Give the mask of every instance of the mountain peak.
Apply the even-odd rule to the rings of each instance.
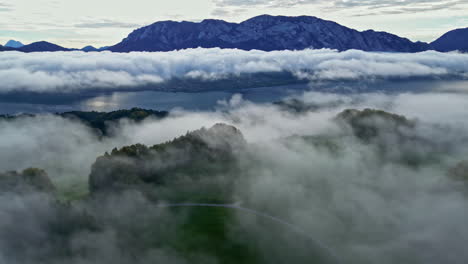
[[[256,16],[246,20],[243,22],[254,21],[266,21],[270,20],[281,21],[292,21],[311,20],[322,20],[314,16],[304,16],[306,15],[300,16],[293,16],[275,15],[277,16],[267,14],[263,14],[263,15]]]
[[[89,45],[84,47],[80,50],[87,52],[98,51],[98,49],[93,46]]]
[[[201,21],[202,25],[204,23],[226,23],[226,21],[219,19],[205,19]]]
[[[24,46],[24,44],[19,41],[13,40],[9,40],[5,45],[5,47],[16,48],[20,48]]]
[[[18,49],[19,51],[28,52],[42,52],[61,51],[69,51],[70,49],[65,48],[55,44],[45,41],[38,41],[40,42],[35,42],[28,45],[26,45]]]
[[[461,28],[450,31],[446,33],[438,39],[431,43],[431,46],[438,51],[442,51],[443,52],[456,50],[466,52],[468,52],[468,27],[466,28]]]

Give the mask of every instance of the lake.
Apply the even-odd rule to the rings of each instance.
[[[140,91],[90,92],[76,94],[72,93],[44,94],[33,94],[21,93],[0,95],[0,114],[32,113],[77,111],[111,111],[136,107],[159,110],[170,110],[176,108],[182,108],[188,110],[213,110],[222,100],[228,100],[235,94],[241,94],[244,99],[256,103],[266,103],[278,101],[286,97],[302,94],[307,91],[315,91],[335,93],[361,93],[376,92],[391,93],[436,91],[463,92],[468,91],[468,81],[464,80],[451,81],[447,80],[395,80],[391,81],[327,82],[304,84],[296,84],[281,86],[209,91],[203,92],[178,92]]]

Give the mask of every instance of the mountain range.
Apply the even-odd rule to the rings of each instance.
[[[136,30],[120,43],[108,49],[115,52],[144,51],[167,51],[179,49],[202,47],[207,48],[217,47],[224,48],[234,48],[246,50],[254,49],[267,51],[278,50],[298,50],[310,48],[316,49],[327,48],[340,50],[357,49],[368,51],[390,51],[413,52],[426,50],[428,45],[424,43],[414,43],[409,40],[384,32],[366,31],[362,32],[342,26],[334,22],[308,16],[293,17],[261,15],[239,23],[231,23],[220,20],[204,20],[200,23],[163,21]]]
[[[97,52],[107,50],[109,47],[108,46],[97,48],[93,46],[86,46],[81,49],[81,50],[87,52]]]
[[[379,32],[371,30],[359,31],[341,25],[335,22],[325,20],[311,16],[300,16],[296,17],[261,15],[239,23],[232,23],[221,20],[208,19],[200,22],[189,22],[161,21],[135,30],[119,43],[113,46],[98,49],[91,46],[80,49],[87,52],[108,50],[114,52],[149,51],[168,51],[199,47],[208,48],[232,48],[246,50],[261,50],[265,51],[315,49],[327,48],[342,51],[352,49],[367,51],[390,52],[418,52],[428,50],[435,50],[444,52],[457,50],[468,53],[468,28],[454,30],[447,33],[432,43],[416,42],[385,32]],[[0,46],[0,51],[13,49],[24,52],[55,51],[67,51],[76,49],[69,49],[43,41],[16,48]]]

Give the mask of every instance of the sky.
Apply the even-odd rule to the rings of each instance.
[[[36,41],[45,40],[70,48],[80,48],[90,44],[97,47],[112,45],[119,42],[135,29],[162,20],[176,20],[199,21],[209,18],[221,19],[233,22],[240,22],[254,16],[263,14],[295,16],[300,15],[308,15],[335,21],[343,25],[360,30],[371,29],[390,32],[415,41],[432,41],[447,31],[457,28],[468,27],[468,0],[302,0],[151,0],[116,1],[112,0],[33,0],[0,0],[0,43],[2,44],[11,39],[19,40],[26,44]]]

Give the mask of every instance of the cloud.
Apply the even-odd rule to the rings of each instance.
[[[127,23],[113,20],[109,19],[102,19],[100,20],[90,21],[79,23],[74,25],[74,27],[79,28],[136,28],[141,27],[141,25],[133,23]]]
[[[319,0],[289,0],[285,1],[269,0],[214,0],[215,4],[219,6],[255,6],[259,5],[270,6],[294,6],[303,4],[316,3],[321,1]]]
[[[236,7],[259,6],[274,8],[290,8],[300,6],[313,4],[321,7],[325,10],[334,11],[341,11],[345,10],[356,9],[355,12],[360,9],[363,9],[373,11],[372,13],[364,13],[361,15],[393,14],[410,13],[433,11],[447,9],[451,9],[458,6],[463,5],[468,3],[466,0],[447,0],[443,1],[437,0],[405,0],[401,1],[381,0],[335,0],[331,1],[311,0],[290,0],[286,1],[272,0],[215,0],[216,5],[222,8],[225,7]]]
[[[0,2],[0,12],[8,12],[13,11],[13,9],[11,5]]]
[[[228,10],[224,8],[215,8],[211,13],[211,15],[218,17],[235,17],[240,15],[243,13],[247,12],[249,10],[246,8],[239,8],[232,10]]]
[[[452,78],[461,79],[466,78],[468,71],[468,55],[455,53],[440,53],[432,51],[412,54],[388,53],[375,53],[352,50],[341,52],[330,50],[277,51],[272,52],[211,49],[190,49],[181,51],[152,53],[138,52],[124,54],[107,52],[99,53],[69,52],[41,53],[32,53],[6,52],[0,53],[0,93],[24,91],[31,92],[66,92],[99,89],[115,90],[124,89],[161,89],[157,84],[177,78],[192,78],[208,80],[220,80],[228,77],[244,74],[289,72],[300,78],[312,81],[333,80],[351,80],[424,77],[425,78]]]
[[[352,5],[349,7],[364,7],[368,10],[373,12],[363,13],[359,13],[354,16],[359,16],[380,15],[378,14],[387,15],[398,14],[426,12],[442,10],[451,9],[455,8],[456,6],[468,3],[468,2],[464,1],[449,1],[440,3],[440,1],[421,1],[416,4],[411,6],[409,2],[391,2],[393,3],[397,3],[400,5],[395,6],[390,3],[379,5],[374,6],[363,3],[356,3],[354,6],[353,3],[343,3],[341,7],[346,7],[346,5]]]
[[[377,8],[400,7],[424,5],[428,5],[452,7],[459,4],[464,4],[468,3],[466,0],[412,0],[395,1],[387,0],[334,0],[330,1],[312,0],[289,0],[285,1],[271,0],[215,0],[215,3],[219,6],[252,6],[261,5],[277,7],[291,7],[300,5],[328,3],[333,7],[338,8],[344,8],[365,7],[371,9]]]
[[[252,143],[266,142],[295,135],[312,135],[324,133],[334,127],[330,121],[337,113],[348,108],[376,108],[385,110],[415,118],[424,122],[455,126],[468,130],[465,111],[468,101],[468,94],[438,93],[405,93],[394,95],[388,95],[377,93],[368,93],[351,95],[314,92],[307,92],[298,98],[308,104],[324,106],[317,112],[311,112],[301,115],[291,113],[269,104],[256,104],[243,100],[241,95],[236,95],[226,102],[219,102],[219,110],[202,112],[173,111],[169,117],[161,120],[147,120],[142,123],[124,122],[112,129],[114,137],[102,139],[98,137],[85,125],[68,119],[50,115],[22,118],[12,122],[0,120],[0,171],[21,170],[31,166],[45,169],[56,178],[65,177],[66,175],[87,177],[90,166],[97,156],[116,147],[140,143],[148,145],[158,144],[202,127],[210,127],[217,123],[233,124],[241,130],[248,141]],[[430,111],[436,108],[440,111]]]
[[[460,159],[466,159],[467,147],[464,143],[468,129],[466,114],[467,95],[440,93],[387,95],[378,93],[345,95],[312,92],[298,97],[303,102],[325,106],[314,112],[292,113],[270,104],[254,104],[244,100],[238,95],[220,105],[221,110],[209,112],[176,112],[164,120],[147,120],[141,123],[124,122],[117,126],[115,138],[101,139],[95,136],[83,125],[70,120],[48,115],[6,122],[0,120],[0,171],[22,169],[28,166],[38,166],[46,169],[55,181],[61,177],[86,179],[95,157],[115,147],[137,143],[152,145],[166,141],[202,126],[209,127],[219,122],[233,124],[241,130],[250,146],[245,167],[240,172],[244,179],[234,184],[235,198],[244,206],[279,217],[305,230],[306,234],[330,247],[335,255],[349,263],[377,263],[388,264],[397,262],[433,264],[438,263],[465,263],[468,258],[465,242],[468,238],[466,194],[445,176],[446,170]],[[179,222],[190,221],[174,214],[171,210],[158,210],[139,193],[126,193],[121,195],[87,201],[76,205],[79,210],[97,218],[98,222],[106,224],[104,229],[72,229],[70,243],[71,252],[76,253],[77,259],[61,259],[50,263],[135,263],[122,247],[126,242],[117,233],[126,231],[137,238],[132,242],[137,243],[146,238],[145,225],[154,223],[155,228],[149,237],[156,247],[139,256],[140,262],[192,263],[168,248],[162,239],[172,236]],[[383,109],[419,119],[422,124],[414,133],[435,142],[447,142],[454,147],[441,154],[439,160],[414,168],[395,163],[380,161],[371,145],[363,144],[348,136],[341,139],[342,148],[338,156],[315,146],[299,136],[326,135],[332,137],[344,132],[332,120],[338,112],[350,107],[361,109],[368,107]],[[46,197],[34,194],[23,196],[0,194],[0,260],[9,263],[32,263],[39,258],[46,259],[57,254],[57,249],[70,244],[57,241],[47,226],[60,219],[60,231],[75,226],[82,213],[65,217],[57,213]],[[281,228],[239,212],[226,227],[230,230],[238,223],[237,231],[247,235],[265,255],[268,261],[270,256],[291,264],[291,252],[309,254],[310,247],[301,248],[300,238]],[[426,146],[415,144],[408,147],[414,150],[422,149]],[[17,254],[22,248],[17,246],[30,246],[24,254]],[[393,154],[400,155],[403,149],[394,147]],[[392,140],[390,135],[379,140]]]

